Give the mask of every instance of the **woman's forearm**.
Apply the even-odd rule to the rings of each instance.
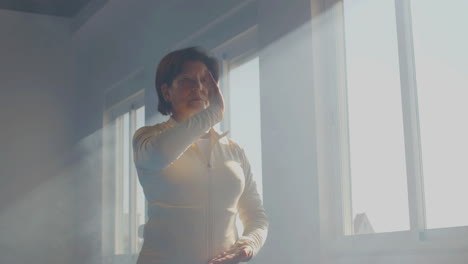
[[[153,170],[161,170],[166,168],[181,156],[193,142],[205,133],[210,128],[221,121],[222,117],[222,111],[216,104],[211,106],[187,119],[171,128],[159,130],[149,127],[138,129],[133,138],[134,158],[136,167]]]

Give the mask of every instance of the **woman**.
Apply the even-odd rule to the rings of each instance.
[[[134,158],[139,178],[148,202],[148,211],[149,219],[144,228],[144,241],[137,264],[157,263],[176,264],[217,264],[246,262],[254,257],[263,245],[267,236],[268,222],[248,161],[242,148],[226,137],[226,133],[220,134],[212,128],[223,119],[224,100],[217,84],[219,76],[218,61],[197,48],[192,47],[168,53],[161,61],[156,72],[156,88],[159,100],[158,111],[164,115],[172,115],[168,121],[158,124],[141,128],[136,131],[133,138]],[[235,222],[238,213],[244,227],[244,234],[238,238]]]

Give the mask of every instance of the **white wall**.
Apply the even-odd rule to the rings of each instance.
[[[312,71],[312,41],[310,1],[272,1],[264,0],[259,3],[260,71],[262,136],[264,200],[265,207],[270,217],[270,228],[268,240],[256,263],[318,263],[320,253],[319,248],[320,231],[318,194],[314,116],[315,110]]]
[[[71,178],[67,171],[67,155],[72,144],[73,102],[72,69],[71,36],[66,19],[4,10],[0,10],[0,80],[1,84],[0,101],[0,144],[1,148],[0,161],[0,263],[69,263],[72,255],[73,242],[72,235],[74,223]]]

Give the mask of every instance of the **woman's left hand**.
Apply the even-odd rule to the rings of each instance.
[[[235,247],[231,249],[220,254],[208,262],[208,264],[236,264],[240,262],[244,262],[250,260],[250,257],[251,259],[253,253],[253,249],[249,246],[243,246],[241,247]]]

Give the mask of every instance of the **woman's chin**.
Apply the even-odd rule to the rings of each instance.
[[[193,100],[195,101],[191,101],[189,105],[190,105],[190,109],[191,107],[192,109],[200,111],[205,109],[206,107],[205,101],[201,100]]]

